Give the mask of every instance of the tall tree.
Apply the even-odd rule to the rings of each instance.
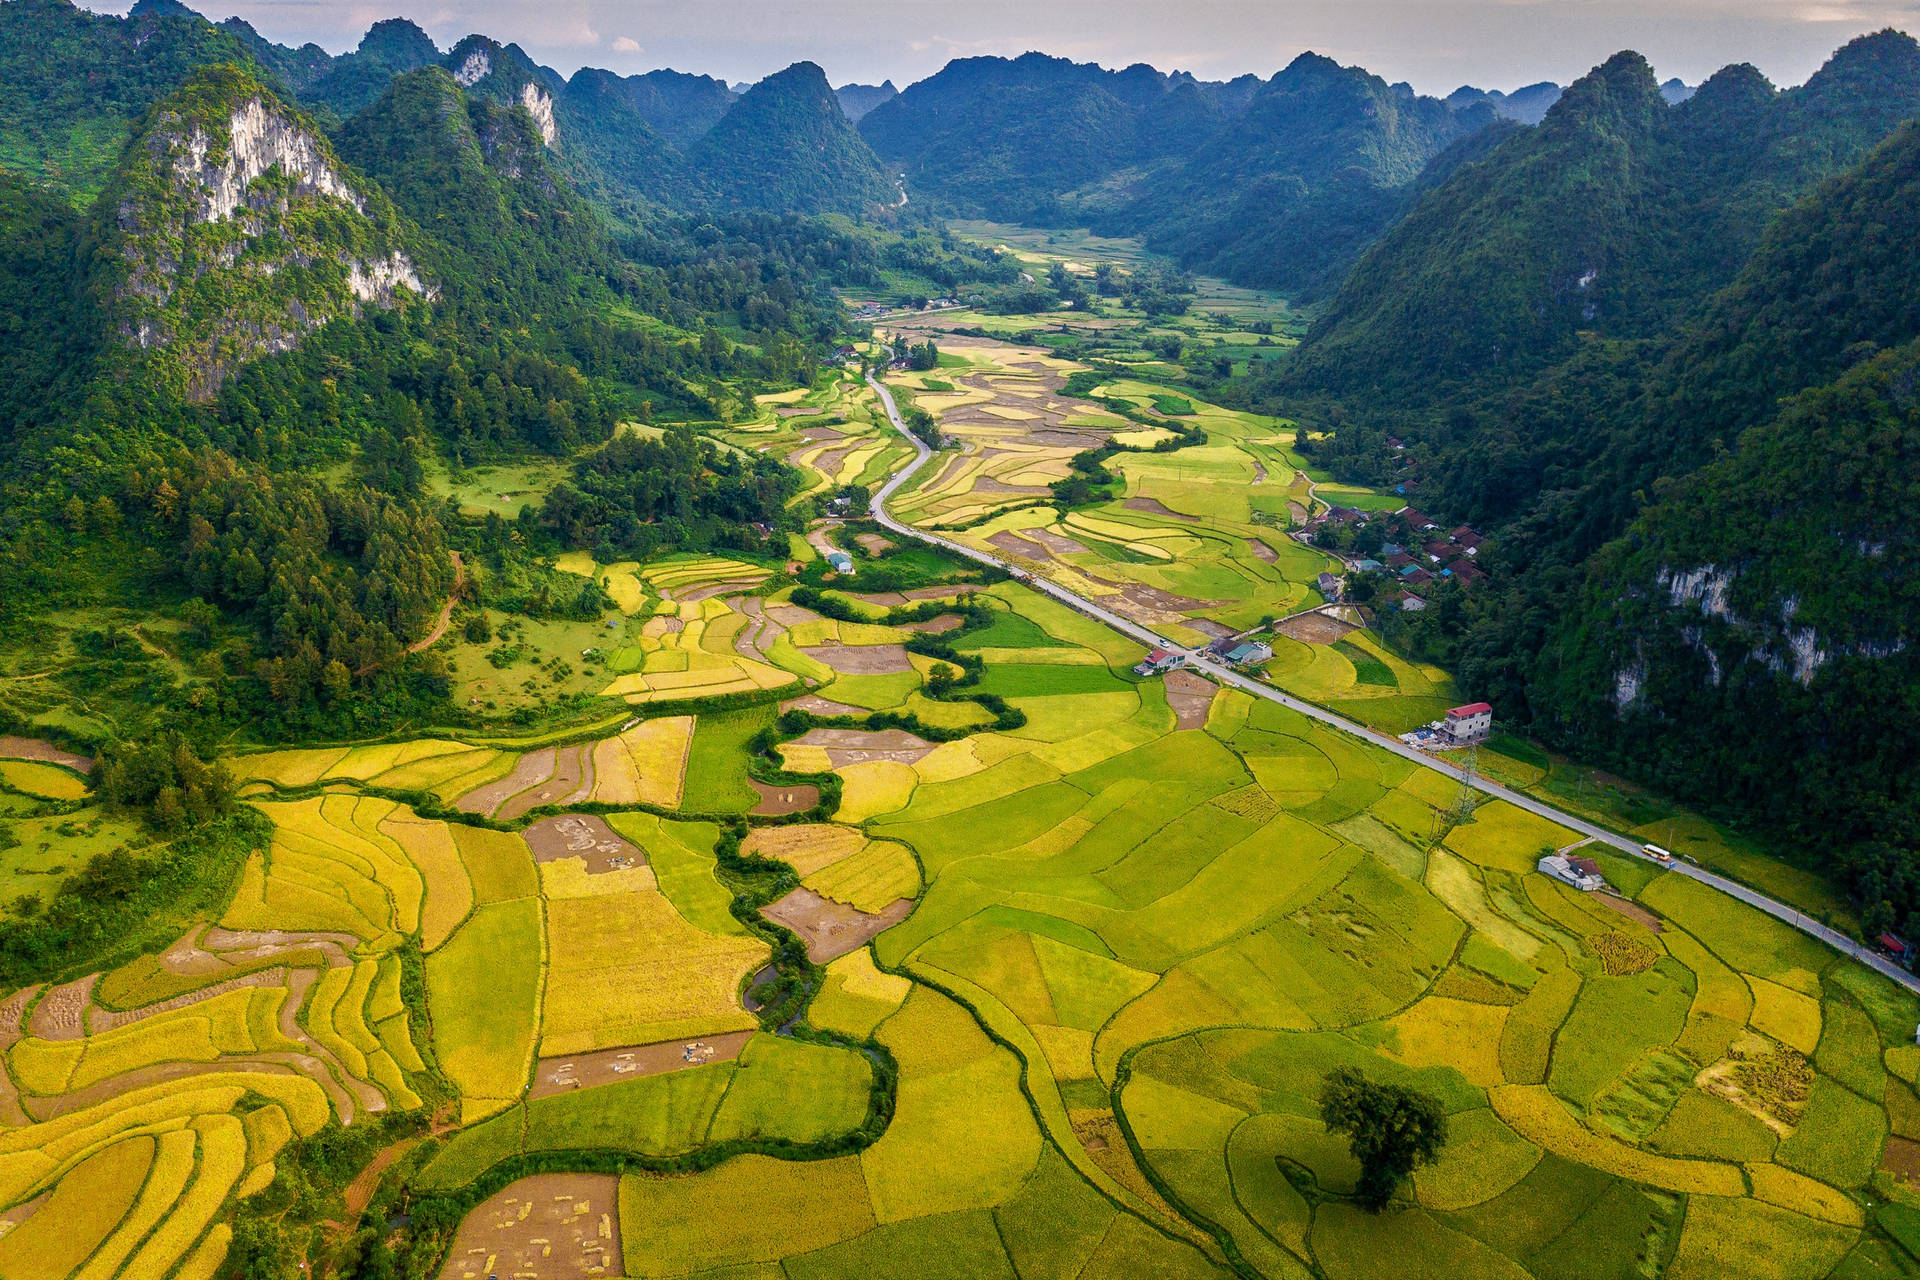
[[[1321,1109],[1328,1132],[1349,1135],[1351,1152],[1363,1169],[1357,1188],[1360,1203],[1371,1212],[1378,1212],[1389,1203],[1397,1187],[1421,1164],[1432,1161],[1447,1141],[1446,1116],[1438,1099],[1410,1087],[1373,1082],[1359,1068],[1343,1067],[1329,1073],[1322,1086]]]

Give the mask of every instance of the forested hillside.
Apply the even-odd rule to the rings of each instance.
[[[1896,848],[1920,828],[1920,801],[1903,781],[1920,775],[1920,741],[1912,735],[1917,598],[1909,509],[1920,481],[1914,393],[1920,321],[1920,228],[1909,215],[1920,195],[1920,126],[1908,123],[1867,157],[1776,218],[1737,277],[1682,321],[1637,343],[1585,350],[1530,389],[1488,409],[1454,408],[1401,471],[1434,481],[1421,504],[1497,521],[1497,582],[1407,626],[1425,652],[1456,665],[1469,686],[1558,742],[1809,839],[1809,859],[1848,876],[1870,902],[1885,897],[1898,920],[1920,919],[1920,898]],[[1365,447],[1377,434],[1351,419],[1339,435]]]

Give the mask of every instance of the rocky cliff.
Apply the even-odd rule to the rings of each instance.
[[[145,134],[131,148],[101,213],[107,279],[103,290],[116,333],[134,350],[155,358],[190,399],[208,399],[233,370],[250,359],[294,348],[304,333],[336,319],[435,295],[416,268],[389,201],[376,188],[356,180],[312,123],[237,66],[207,68],[159,108]]]

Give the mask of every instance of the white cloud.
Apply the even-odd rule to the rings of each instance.
[[[599,45],[601,37],[583,17],[576,17],[555,28],[541,32],[538,38],[540,44],[552,47],[586,47]]]
[[[623,35],[615,38],[611,46],[613,52],[624,54],[638,54],[644,52],[643,48],[636,40],[629,36]]]

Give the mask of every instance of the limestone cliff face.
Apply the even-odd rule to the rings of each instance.
[[[207,399],[234,370],[251,359],[292,349],[306,333],[333,320],[434,296],[404,246],[392,207],[376,188],[356,183],[312,124],[241,70],[221,66],[204,72],[163,106],[124,164],[105,239],[112,244],[110,302],[120,336],[172,373],[183,395]]]

